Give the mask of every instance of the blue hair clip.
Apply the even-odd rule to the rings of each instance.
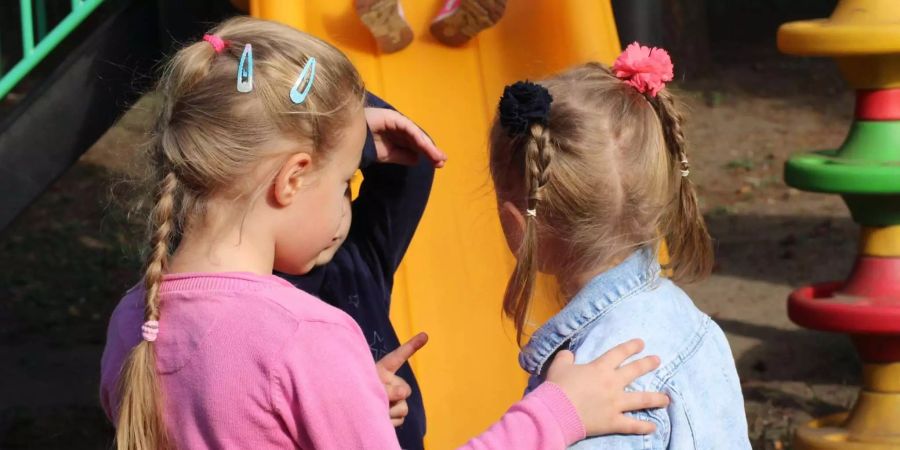
[[[253,63],[252,46],[248,42],[245,46],[242,54],[240,60],[237,73],[237,82],[236,87],[238,92],[245,93],[251,92],[253,88]]]
[[[290,92],[290,97],[293,103],[298,104],[302,104],[307,97],[312,87],[314,81],[316,69],[316,59],[313,57],[309,57],[292,88]],[[302,91],[299,90],[300,84],[306,79],[307,81]]]

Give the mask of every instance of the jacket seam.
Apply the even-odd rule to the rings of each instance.
[[[699,350],[704,341],[709,330],[709,326],[712,320],[707,316],[704,315],[701,323],[690,342],[684,347],[682,351],[678,352],[673,360],[665,366],[658,369],[654,372],[656,381],[653,387],[654,390],[658,390],[664,387],[671,387],[668,383],[673,378],[689,359],[691,359]]]

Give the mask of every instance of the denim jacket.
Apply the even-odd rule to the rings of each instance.
[[[588,363],[619,343],[638,337],[645,341],[644,355],[657,355],[662,359],[660,368],[636,380],[628,389],[636,391],[662,391],[671,398],[668,408],[633,412],[634,417],[656,423],[656,432],[649,435],[612,435],[586,439],[569,448],[616,450],[634,449],[713,450],[733,450],[750,449],[742,393],[731,350],[724,334],[711,318],[697,309],[688,296],[671,281],[660,276],[660,268],[653,248],[645,247],[638,250],[617,266],[595,277],[562,310],[539,329],[520,353],[520,364],[530,375],[528,392],[542,383],[545,370],[558,350],[566,348],[576,353],[576,363]]]

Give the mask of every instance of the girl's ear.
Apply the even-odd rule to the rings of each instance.
[[[499,217],[506,239],[509,249],[514,255],[518,253],[518,250],[522,243],[525,226],[525,219],[522,213],[514,203],[500,200],[498,204]]]
[[[295,153],[288,158],[277,172],[274,182],[274,190],[273,195],[275,202],[278,206],[285,207],[292,203],[303,184],[308,181],[312,171],[312,158],[310,154],[306,153]]]

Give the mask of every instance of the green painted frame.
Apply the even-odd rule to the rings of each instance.
[[[20,0],[21,26],[23,49],[23,58],[16,63],[11,69],[0,77],[0,100],[4,97],[66,37],[84,21],[105,0],[71,0],[72,10],[62,21],[51,30],[46,30],[46,9],[44,0],[37,0],[38,26],[38,42],[35,44],[35,34],[32,0]]]

